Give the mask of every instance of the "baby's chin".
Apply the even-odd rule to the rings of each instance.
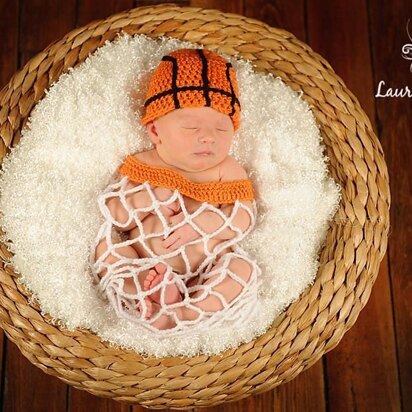
[[[165,155],[163,158],[163,161],[177,168],[183,172],[194,173],[199,172],[203,172],[216,167],[226,159],[227,155],[219,154],[214,153],[206,155],[197,155],[194,153],[187,153],[179,158],[175,157],[167,159]]]
[[[193,169],[190,171],[202,171],[213,168],[219,165],[224,159],[220,159],[222,158],[212,154],[206,155],[199,155],[193,154],[191,157],[189,162],[187,162],[186,167]]]
[[[193,173],[200,172],[204,172],[210,169],[211,170],[217,166],[220,162],[215,160],[207,159],[189,159],[184,162],[180,161],[174,163],[174,166],[181,170],[183,172]]]

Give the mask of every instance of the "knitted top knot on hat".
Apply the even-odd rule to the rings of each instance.
[[[233,123],[235,132],[239,127],[240,121],[240,105],[237,79],[232,64],[213,51],[205,49],[178,49],[163,57],[160,63],[155,70],[150,81],[144,105],[145,112],[140,124],[145,125],[149,122],[176,109],[188,107],[210,107],[230,117]]]

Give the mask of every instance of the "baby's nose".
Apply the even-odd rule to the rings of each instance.
[[[215,131],[211,129],[203,131],[203,132],[200,139],[202,141],[209,141],[214,142],[215,138]]]

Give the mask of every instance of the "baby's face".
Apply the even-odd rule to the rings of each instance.
[[[147,124],[147,129],[149,136],[156,147],[157,152],[163,161],[180,169],[190,172],[203,171],[211,168],[221,163],[228,155],[234,133],[234,128],[230,117],[209,107],[201,107],[199,108],[184,108],[175,110]],[[207,151],[209,154],[200,154]]]

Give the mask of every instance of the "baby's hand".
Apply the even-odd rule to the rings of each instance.
[[[193,240],[200,238],[201,234],[194,229],[191,225],[188,223],[178,228],[173,232],[162,242],[162,246],[171,250],[176,250],[181,246],[186,244]],[[170,218],[170,222],[173,226],[184,220],[183,212],[180,213]]]
[[[170,217],[169,219],[169,223],[171,226],[175,226],[176,225],[184,220],[184,216],[183,211],[180,211],[179,213],[175,215]]]
[[[161,201],[164,201],[168,199],[172,196],[173,192],[172,190],[164,187],[154,187],[152,190],[155,195],[156,198]]]
[[[181,209],[178,197],[175,201],[167,205],[161,205],[159,208],[163,215],[168,216],[166,217],[171,216],[181,210]],[[160,201],[165,201],[169,199],[173,194],[173,190],[162,187],[155,187],[153,190],[153,194],[154,193],[156,198]],[[153,210],[152,214],[156,214],[155,210],[154,212]]]

